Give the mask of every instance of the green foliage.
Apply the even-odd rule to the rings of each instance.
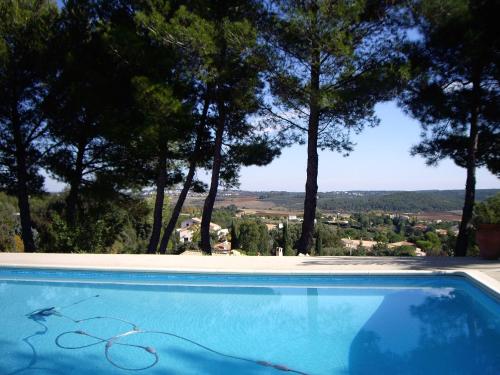
[[[472,224],[476,184],[475,176],[477,167],[484,166],[500,177],[500,126],[500,114],[498,110],[500,94],[500,82],[498,78],[499,43],[498,20],[494,15],[500,12],[500,3],[495,0],[420,0],[411,8],[415,21],[414,26],[422,37],[408,43],[407,56],[411,66],[411,81],[401,98],[401,103],[410,115],[419,120],[423,128],[422,141],[412,149],[412,153],[422,155],[430,166],[445,158],[450,158],[459,166],[467,169],[466,189],[461,222],[456,244],[455,256],[466,256]]]
[[[31,193],[40,191],[44,180],[38,172],[44,147],[45,126],[40,108],[46,93],[46,82],[48,71],[48,63],[49,46],[57,16],[57,8],[52,1],[18,0],[0,1],[0,167],[0,190],[11,193],[18,192],[19,174],[15,167],[20,163],[20,152],[23,156],[25,178],[21,177]]]
[[[214,209],[212,215],[212,222],[217,224],[224,228],[230,228],[233,222],[235,215],[237,211],[237,207],[231,204],[230,206]]]
[[[361,132],[365,126],[376,126],[379,121],[375,115],[374,108],[376,103],[392,97],[399,82],[399,57],[394,47],[400,34],[399,29],[391,22],[390,9],[383,1],[368,3],[364,1],[335,2],[321,1],[304,2],[283,0],[273,2],[274,11],[270,16],[266,38],[275,55],[274,64],[270,77],[270,89],[277,100],[266,106],[266,111],[270,114],[268,122],[271,126],[279,126],[288,130],[283,138],[308,144],[307,174],[302,231],[297,247],[299,252],[308,253],[312,247],[317,198],[318,148],[347,153],[354,149],[349,135]]]
[[[424,137],[419,145],[415,146],[412,152],[424,156],[430,165],[436,164],[439,160],[448,157],[461,167],[466,167],[471,157],[471,138],[478,134],[478,138],[472,167],[485,165],[493,174],[500,174],[499,154],[500,134],[498,127],[500,115],[497,109],[500,92],[500,86],[497,78],[498,46],[497,20],[495,16],[500,10],[499,3],[494,0],[475,1],[471,0],[424,0],[416,2],[414,9],[415,25],[422,37],[408,45],[408,57],[412,65],[410,85],[402,97],[401,102],[409,114],[420,121],[424,130]]]
[[[175,254],[180,254],[184,252],[185,251],[200,251],[199,247],[197,243],[193,241],[194,242],[190,242],[179,244],[181,245],[176,246],[174,253]]]
[[[453,234],[452,233],[448,233],[446,237],[442,238],[441,237],[442,249],[442,255],[454,256],[454,252],[455,250],[457,237]],[[475,254],[473,253],[474,249],[474,244],[470,244],[472,245],[468,248],[468,251],[467,255],[470,256],[476,256],[480,254]]]
[[[62,216],[65,203],[65,195],[41,197],[33,204],[33,220],[38,233],[39,251],[46,252],[82,252],[105,253],[144,253],[151,226],[150,221],[151,210],[145,201],[131,196],[118,196],[113,199],[103,201],[91,196],[86,196],[75,227],[70,227]]]
[[[43,185],[43,177],[39,171],[48,142],[46,138],[47,126],[41,108],[47,93],[47,78],[49,69],[50,45],[55,27],[58,11],[57,6],[50,0],[10,0],[0,2],[0,190],[17,195],[20,215],[21,230],[24,248],[28,253],[36,250],[29,201],[29,195],[41,192]]]
[[[494,196],[476,205],[474,211],[474,220],[475,224],[500,224],[500,192]]]
[[[259,253],[262,255],[270,255],[270,247],[271,243],[270,238],[266,225],[258,221],[250,220],[245,220],[238,224],[239,233],[238,236],[241,245],[241,249],[248,253],[255,254]]]
[[[369,255],[376,256],[388,256],[392,255],[392,251],[388,248],[387,243],[379,242],[373,246]]]
[[[231,224],[230,231],[231,249],[237,249],[241,248],[241,246],[234,221],[232,221]]]
[[[409,246],[405,245],[403,246],[398,247],[394,249],[393,250],[393,255],[396,256],[415,256],[416,254],[416,248],[413,246]]]
[[[293,255],[293,252],[291,244],[292,243],[290,239],[288,222],[283,223],[282,236],[282,241],[281,245],[283,249],[283,255]]]
[[[357,256],[364,256],[368,255],[368,251],[364,246],[360,245],[356,248],[356,249],[352,251],[352,255]]]
[[[374,240],[380,243],[385,243],[386,245],[389,241],[387,236],[385,232],[377,232],[374,237]]]
[[[322,255],[325,256],[346,256],[350,255],[350,251],[344,247],[340,246],[341,247],[324,247],[323,250]]]
[[[339,231],[327,225],[321,224],[316,224],[316,232],[320,235],[323,248],[324,247],[330,247],[330,248],[342,246],[341,237]]]
[[[14,198],[9,196],[4,193],[0,192],[0,251],[16,251],[15,235],[20,232],[19,223],[19,219],[17,215],[17,211],[16,202]]]
[[[323,255],[322,254],[323,245],[321,231],[317,231],[316,236],[315,242],[315,246],[314,255],[319,256]]]
[[[329,149],[339,151],[350,151],[352,147],[348,133],[354,131],[358,132],[366,125],[377,125],[377,120],[374,115],[373,107],[377,101],[390,97],[400,75],[394,45],[401,34],[391,23],[389,9],[381,2],[374,2],[370,7],[366,1],[339,2],[333,3],[326,1],[303,2],[299,1],[275,1],[276,12],[270,15],[270,22],[267,36],[276,56],[276,63],[271,80],[271,88],[284,112],[294,114],[286,119],[277,116],[276,121],[285,122],[295,133],[292,139],[301,138],[308,129],[300,124],[312,124],[315,120],[311,120],[313,108],[309,108],[312,102],[319,113],[319,121],[324,129],[320,132],[317,145],[322,149]],[[314,82],[313,74],[318,76],[318,83]],[[304,106],[311,112],[303,111]],[[343,25],[353,25],[348,29]]]
[[[421,248],[429,256],[437,256],[442,254],[442,248],[441,241],[438,235],[434,232],[427,232],[422,240],[417,240],[416,243],[417,247]]]
[[[361,225],[366,227],[368,221],[377,222],[377,215],[370,215],[369,211],[400,212],[443,211],[461,210],[463,206],[464,192],[460,190],[443,190],[441,191],[419,191],[389,192],[365,191],[359,192],[355,191],[346,193],[340,192],[328,192],[318,193],[318,207],[324,210],[339,212],[352,212],[357,213],[352,217]],[[304,194],[291,192],[267,192],[261,194],[260,200],[272,202],[277,205],[291,209],[300,209],[303,205]],[[478,189],[476,193],[476,200],[482,201],[498,193],[498,189]]]
[[[407,238],[403,235],[398,233],[392,232],[394,231],[389,231],[387,234],[387,239],[389,243],[404,241]]]

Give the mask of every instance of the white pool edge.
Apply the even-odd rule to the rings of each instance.
[[[0,264],[0,269],[5,268],[26,268],[48,270],[57,270],[121,272],[141,272],[164,273],[187,274],[201,274],[234,275],[240,274],[247,275],[298,275],[305,276],[309,275],[320,276],[438,276],[447,275],[464,277],[481,289],[491,295],[498,300],[500,300],[500,282],[480,271],[476,270],[377,270],[333,270],[329,271],[321,270],[311,270],[307,271],[291,270],[255,269],[229,269],[225,268],[221,269],[213,268],[202,269],[198,268],[187,268],[179,269],[162,267],[162,268],[136,266],[126,267],[96,266],[76,266],[52,264],[14,264]]]

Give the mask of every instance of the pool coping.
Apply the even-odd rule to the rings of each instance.
[[[78,266],[58,264],[0,263],[0,269],[5,268],[27,268],[47,270],[101,271],[110,272],[145,272],[158,273],[191,274],[234,275],[269,275],[326,276],[396,276],[400,275],[405,276],[443,276],[450,275],[464,277],[482,290],[500,302],[500,282],[481,271],[477,270],[462,270],[458,269],[450,270],[439,269],[427,270],[398,270],[394,269],[378,270],[313,270],[305,271],[290,269],[286,270],[266,269],[261,268],[257,269],[250,268],[242,269],[237,268],[233,269],[223,268],[187,268],[179,269],[164,267],[118,266],[120,267],[100,266]]]

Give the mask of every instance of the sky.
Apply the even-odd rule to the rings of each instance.
[[[393,102],[378,104],[375,110],[382,123],[374,128],[367,128],[360,134],[352,137],[356,145],[354,150],[348,157],[329,151],[319,152],[319,166],[318,185],[319,191],[368,190],[404,190],[463,189],[465,185],[466,170],[455,165],[451,160],[444,160],[436,167],[428,167],[420,156],[411,157],[410,148],[419,141],[421,129],[418,122],[405,115]],[[280,157],[266,167],[244,167],[241,172],[241,189],[253,191],[284,190],[289,191],[304,191],[305,186],[307,153],[306,146],[296,145],[283,151]],[[484,168],[477,170],[477,188],[500,188],[500,180]]]
[[[319,168],[318,183],[319,191],[376,190],[428,190],[463,189],[465,185],[466,171],[449,160],[444,160],[436,167],[428,167],[420,156],[411,157],[410,148],[419,141],[421,128],[417,122],[406,115],[392,102],[377,104],[376,112],[381,121],[380,126],[365,129],[362,133],[352,138],[356,144],[353,152],[347,157],[329,151],[319,152]],[[265,191],[273,190],[302,192],[305,186],[307,153],[306,146],[296,145],[283,150],[281,156],[265,167],[245,167],[241,169],[240,190]],[[479,168],[477,172],[477,188],[500,188],[500,180],[484,168]],[[60,191],[64,189],[64,185],[47,177],[45,186],[47,191]],[[200,178],[206,182],[210,181],[206,174],[200,173]]]

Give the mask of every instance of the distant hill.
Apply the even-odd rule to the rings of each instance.
[[[362,191],[330,192],[318,193],[318,209],[333,211],[359,212],[368,211],[411,212],[449,211],[461,210],[463,206],[464,190],[430,190],[428,191]],[[291,192],[273,192],[264,192],[252,193],[259,196],[260,200],[271,202],[278,206],[294,210],[301,209],[303,205],[304,194]],[[476,191],[476,201],[482,201],[500,192],[500,189],[480,189]]]

